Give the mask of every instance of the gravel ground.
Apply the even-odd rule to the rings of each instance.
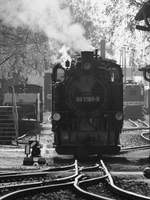
[[[120,136],[120,142],[123,148],[124,147],[131,147],[143,145],[147,145],[150,144],[150,142],[145,140],[141,138],[141,132],[139,131],[130,131],[128,132],[122,132]]]
[[[72,191],[68,189],[64,190],[59,190],[58,192],[46,193],[41,193],[36,195],[23,198],[22,200],[86,200],[82,198],[81,198]],[[21,199],[16,199],[19,200]]]
[[[133,192],[137,192],[135,193],[143,195],[150,197],[150,181],[148,180],[144,180],[146,179],[138,178],[137,176],[133,176],[127,175],[129,176],[122,176],[116,177],[118,176],[113,177],[114,181],[117,186],[122,188],[123,189]]]
[[[115,183],[117,185],[123,189],[143,195],[150,197],[150,187],[148,183],[144,182],[139,180],[131,179],[131,177],[121,177],[123,178],[114,177]],[[58,192],[46,193],[39,193],[36,195],[25,197],[24,196],[23,200],[29,200],[27,199],[36,200],[54,200],[52,199],[59,200],[84,200],[84,199],[80,197],[71,190],[70,189],[67,189],[63,190],[59,190]],[[96,194],[101,195],[105,194],[106,197],[114,197],[104,184],[99,183],[99,184],[88,187],[87,188],[86,190]],[[115,194],[115,199],[120,200],[120,197],[116,197],[116,195]]]
[[[135,131],[125,131],[121,133],[120,138],[120,142],[123,147],[130,147],[144,145],[150,144],[150,142],[145,140],[141,138],[141,130],[137,131],[139,130]],[[124,123],[123,128],[131,128],[131,124],[129,123],[130,122],[125,120]],[[149,118],[148,116],[144,117],[146,118],[145,123],[146,121],[148,125],[149,123]],[[149,134],[146,134],[146,136],[150,136]]]

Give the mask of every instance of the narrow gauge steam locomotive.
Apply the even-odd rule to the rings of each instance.
[[[76,155],[87,154],[85,155],[94,154],[112,153],[120,150],[119,140],[119,136],[121,132],[123,123],[123,88],[122,71],[119,65],[117,65],[113,60],[103,59],[97,55],[97,52],[83,51],[80,57],[74,59],[71,63],[67,61],[64,69],[60,64],[56,64],[53,69],[52,78],[53,83],[52,86],[52,129],[54,133],[54,147],[56,148],[56,152],[60,154],[71,154]]]
[[[140,83],[135,82],[131,80],[128,80],[124,85],[124,117],[125,119],[129,119],[129,118],[134,120],[139,119],[143,119],[144,117],[144,85]]]

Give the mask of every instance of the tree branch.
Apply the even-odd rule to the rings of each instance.
[[[0,64],[1,66],[3,64],[8,60],[16,54],[14,53],[12,53],[12,54],[4,59]]]

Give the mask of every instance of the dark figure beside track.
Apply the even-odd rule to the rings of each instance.
[[[40,146],[40,145],[38,141],[36,141],[32,148],[31,156],[34,157],[39,157],[41,153]]]

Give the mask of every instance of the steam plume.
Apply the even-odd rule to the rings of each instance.
[[[72,48],[75,50],[80,50],[91,49],[91,46],[89,42],[85,39],[84,35],[84,31],[83,27],[79,24],[73,22],[69,8],[63,6],[65,2],[64,1],[66,0],[0,0],[0,20],[7,25],[10,25],[14,27],[23,26],[27,26],[33,31],[44,31],[47,36],[51,39],[55,39],[63,44]]]

